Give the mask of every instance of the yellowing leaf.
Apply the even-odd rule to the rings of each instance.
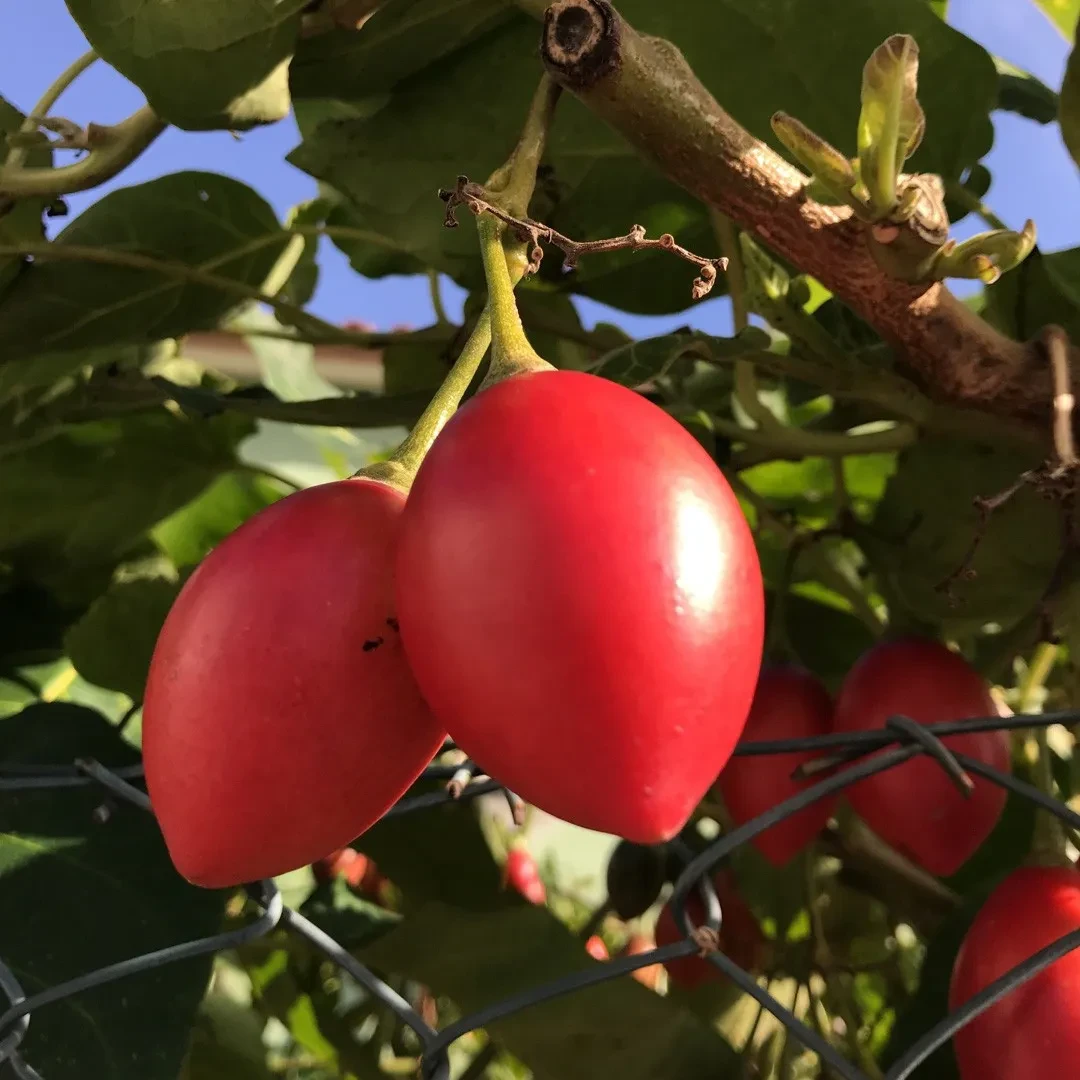
[[[894,34],[875,50],[864,67],[861,99],[862,107],[858,127],[858,145],[861,179],[869,192],[871,204],[882,216],[891,211],[896,201],[896,184],[903,163],[917,149],[925,131],[925,116],[917,98],[919,50],[913,37],[903,34]]]

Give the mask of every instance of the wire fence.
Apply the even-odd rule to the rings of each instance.
[[[415,1034],[423,1048],[421,1069],[424,1080],[450,1080],[449,1046],[464,1035],[543,1002],[631,973],[636,969],[697,954],[702,955],[785,1026],[788,1032],[835,1074],[848,1080],[869,1080],[865,1073],[760,986],[756,978],[706,942],[715,942],[724,916],[711,879],[716,867],[737,848],[771,826],[824,797],[923,754],[929,756],[962,785],[972,773],[1029,800],[1079,831],[1080,815],[1027,782],[951,750],[940,740],[945,736],[987,731],[1080,724],[1080,710],[1032,715],[996,716],[922,726],[906,717],[892,717],[883,730],[741,744],[736,756],[821,751],[821,755],[795,771],[801,776],[824,776],[763,814],[721,836],[699,854],[691,856],[674,884],[670,903],[683,940],[645,952],[617,958],[495,1002],[440,1029],[433,1028],[408,1001],[309,919],[285,905],[275,884],[268,880],[246,886],[262,914],[244,928],[178,944],[92,971],[28,997],[0,955],[0,990],[11,1004],[0,1016],[0,1063],[8,1062],[21,1080],[46,1080],[18,1050],[35,1012],[88,989],[184,959],[240,946],[284,926],[301,937],[349,974]],[[924,1034],[889,1067],[884,1080],[906,1080],[939,1047],[976,1016],[1080,944],[1079,929],[1058,939],[1003,975]],[[0,763],[0,792],[99,785],[121,800],[152,813],[148,795],[132,783],[143,775],[140,766],[109,769],[92,760],[80,759],[69,765],[33,766]],[[402,815],[503,790],[516,817],[521,801],[470,763],[463,766],[430,765],[420,779],[450,780],[444,790],[404,796],[387,814]],[[705,922],[695,926],[684,905],[691,890],[697,890],[704,904]]]

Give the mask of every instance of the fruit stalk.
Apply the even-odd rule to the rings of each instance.
[[[554,370],[553,366],[539,356],[527,339],[513,295],[513,282],[508,270],[502,238],[503,224],[491,216],[481,216],[478,225],[484,268],[489,291],[488,310],[491,314],[492,328],[492,356],[487,374],[480,387],[481,391],[511,376],[533,371]]]
[[[493,303],[502,307],[495,311],[495,324],[502,325],[509,318],[516,323],[519,338],[524,341],[524,333],[513,299],[513,289],[525,274],[528,267],[525,244],[519,242],[511,248],[504,247],[497,232],[490,257],[496,266],[488,266],[489,255],[484,248],[485,272],[489,285],[489,299],[462,351],[431,401],[407,437],[387,460],[363,468],[354,474],[387,483],[407,493],[425,455],[459,405],[492,341]],[[546,74],[541,79],[517,144],[509,159],[491,174],[486,186],[494,201],[513,215],[524,215],[528,208],[560,90]],[[495,367],[499,348],[497,331],[491,366]],[[481,237],[485,223],[498,224],[493,217],[481,222]],[[492,277],[497,278],[497,288],[491,288]],[[487,386],[491,373],[481,386]],[[546,367],[551,366],[536,357]]]

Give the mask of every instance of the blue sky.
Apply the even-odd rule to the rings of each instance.
[[[995,147],[986,160],[994,179],[986,200],[1009,225],[1019,227],[1029,215],[1035,219],[1044,251],[1080,246],[1080,173],[1063,147],[1057,125],[1041,126],[1011,114],[997,114]],[[73,213],[79,212],[112,186],[123,186],[181,169],[198,168],[227,173],[254,186],[281,213],[314,193],[314,181],[283,160],[300,139],[292,119],[248,133],[239,142],[227,133],[186,133],[171,129],[112,185],[68,199]],[[26,111],[53,77],[88,46],[60,0],[36,0],[6,4],[0,14],[0,94]],[[996,54],[1038,76],[1051,87],[1059,88],[1069,47],[1030,0],[950,0],[950,22]],[[356,275],[328,241],[322,241],[320,283],[310,308],[329,320],[365,319],[384,329],[396,324],[425,325],[433,319],[426,280],[400,277],[371,280]],[[56,111],[80,122],[119,120],[143,102],[138,90],[100,62],[79,79],[77,95],[63,99]],[[659,333],[688,321],[682,315],[648,318],[620,315],[586,300],[578,305],[587,326],[601,318],[616,322],[638,336]],[[696,307],[691,322],[702,329],[722,334],[730,329],[730,312],[726,297]],[[980,229],[979,224],[970,220],[954,231],[960,237]],[[452,310],[461,302],[456,289],[443,290]]]

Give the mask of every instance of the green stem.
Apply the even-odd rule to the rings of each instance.
[[[93,143],[89,152],[81,159],[69,165],[56,168],[25,168],[7,165],[0,169],[0,196],[21,199],[35,197],[52,198],[93,188],[114,177],[132,162],[164,131],[167,126],[149,106],[143,106],[122,122],[111,126],[92,126]]]
[[[427,273],[431,300],[437,325],[444,326],[453,325],[448,317],[442,299],[438,271],[428,268]]]
[[[975,214],[984,220],[991,228],[1004,230],[1009,228],[1002,219],[998,216],[978,197],[963,185],[957,182],[946,183],[946,189],[948,197],[968,211]]]
[[[485,187],[500,207],[513,217],[525,217],[534,191],[536,174],[546,146],[547,135],[551,125],[557,103],[561,95],[561,88],[545,73],[541,78],[533,97],[518,141],[509,159],[489,177]]]
[[[1036,649],[1020,687],[1017,703],[1018,711],[1023,714],[1042,713],[1042,704],[1038,701],[1039,693],[1051,673],[1060,653],[1060,646],[1042,641]],[[1036,865],[1057,866],[1070,865],[1066,853],[1066,835],[1059,819],[1048,811],[1037,811],[1030,861]],[[1052,798],[1056,797],[1051,760],[1045,724],[1031,729],[1030,736],[1037,748],[1034,778],[1038,790]]]
[[[721,254],[728,258],[728,266],[725,278],[732,304],[733,327],[737,335],[749,325],[747,296],[746,269],[736,227],[730,218],[715,208],[709,207],[709,215],[720,246]],[[751,361],[736,359],[734,370],[734,393],[739,405],[759,429],[774,430],[782,425],[760,399],[755,368]]]
[[[485,308],[453,366],[429,404],[406,438],[386,460],[372,464],[358,471],[355,475],[382,481],[397,487],[404,492],[408,491],[424,457],[447,422],[454,413],[473,379],[491,340],[491,322],[488,309]]]
[[[526,337],[513,294],[513,285],[507,266],[506,257],[501,238],[503,224],[491,216],[481,216],[477,221],[489,297],[488,308],[491,316],[492,356],[488,372],[481,386],[481,391],[508,377],[532,371],[554,370],[552,366],[537,354]]]
[[[910,423],[899,423],[885,431],[861,433],[829,432],[816,432],[779,425],[775,430],[745,428],[734,422],[714,417],[712,423],[714,430],[725,437],[751,445],[764,447],[778,454],[798,458],[808,456],[847,456],[861,454],[896,452],[914,443],[918,436],[918,429]]]
[[[22,122],[19,129],[20,133],[29,134],[38,130],[40,121],[46,118],[61,95],[74,81],[98,59],[97,53],[91,49],[79,57],[57,76]],[[24,163],[29,152],[29,147],[16,146],[10,148],[4,164],[7,168],[16,169]]]

